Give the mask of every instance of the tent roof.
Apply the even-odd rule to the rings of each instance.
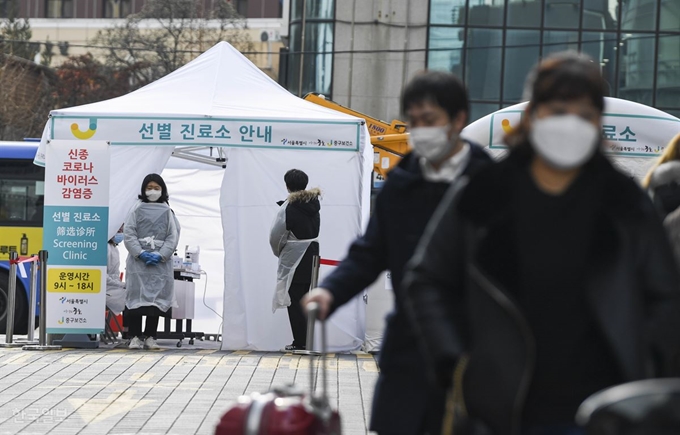
[[[220,42],[188,64],[160,79],[138,90],[117,98],[90,104],[52,111],[53,115],[74,115],[85,114],[89,116],[115,115],[119,114],[148,116],[152,114],[167,116],[199,116],[282,119],[353,120],[357,118],[308,102],[292,94],[275,82],[227,42]]]

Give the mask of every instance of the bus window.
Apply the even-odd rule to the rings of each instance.
[[[0,226],[42,227],[43,221],[44,187],[44,169],[35,165],[29,160],[0,160]]]

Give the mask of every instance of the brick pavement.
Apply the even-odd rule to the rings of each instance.
[[[292,383],[304,389],[309,387],[309,357],[272,352],[218,351],[216,343],[196,342],[195,346],[176,348],[174,341],[159,340],[162,349],[155,351],[117,349],[107,346],[93,350],[70,350],[38,352],[24,351],[20,349],[0,349],[0,434],[98,434],[212,434],[217,420],[229,402],[242,395]],[[332,405],[340,410],[343,421],[343,434],[366,434],[374,385],[378,374],[376,362],[371,354],[330,354],[327,361],[329,394]]]

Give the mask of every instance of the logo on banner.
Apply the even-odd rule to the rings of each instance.
[[[511,124],[509,119],[503,119],[501,123],[503,131],[507,134],[511,133],[514,129]]]
[[[505,149],[506,147],[503,141],[505,135],[511,133],[520,123],[524,112],[520,110],[510,110],[502,112],[491,114],[491,130],[489,140],[489,147],[498,149],[499,148]]]
[[[97,119],[92,117],[89,121],[88,129],[83,132],[80,129],[79,125],[76,123],[71,124],[71,131],[74,137],[82,140],[86,140],[92,138],[96,132],[97,126]]]

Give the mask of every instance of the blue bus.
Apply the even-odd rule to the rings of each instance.
[[[36,254],[42,247],[42,239],[44,192],[44,168],[32,164],[38,148],[38,142],[0,142],[0,333],[5,333],[7,319],[9,272],[9,252],[14,249],[21,256]],[[15,311],[15,324],[14,333],[26,335],[29,321],[29,278],[30,266],[25,266],[26,278],[17,273],[17,283]],[[34,315],[39,315],[39,304]]]

